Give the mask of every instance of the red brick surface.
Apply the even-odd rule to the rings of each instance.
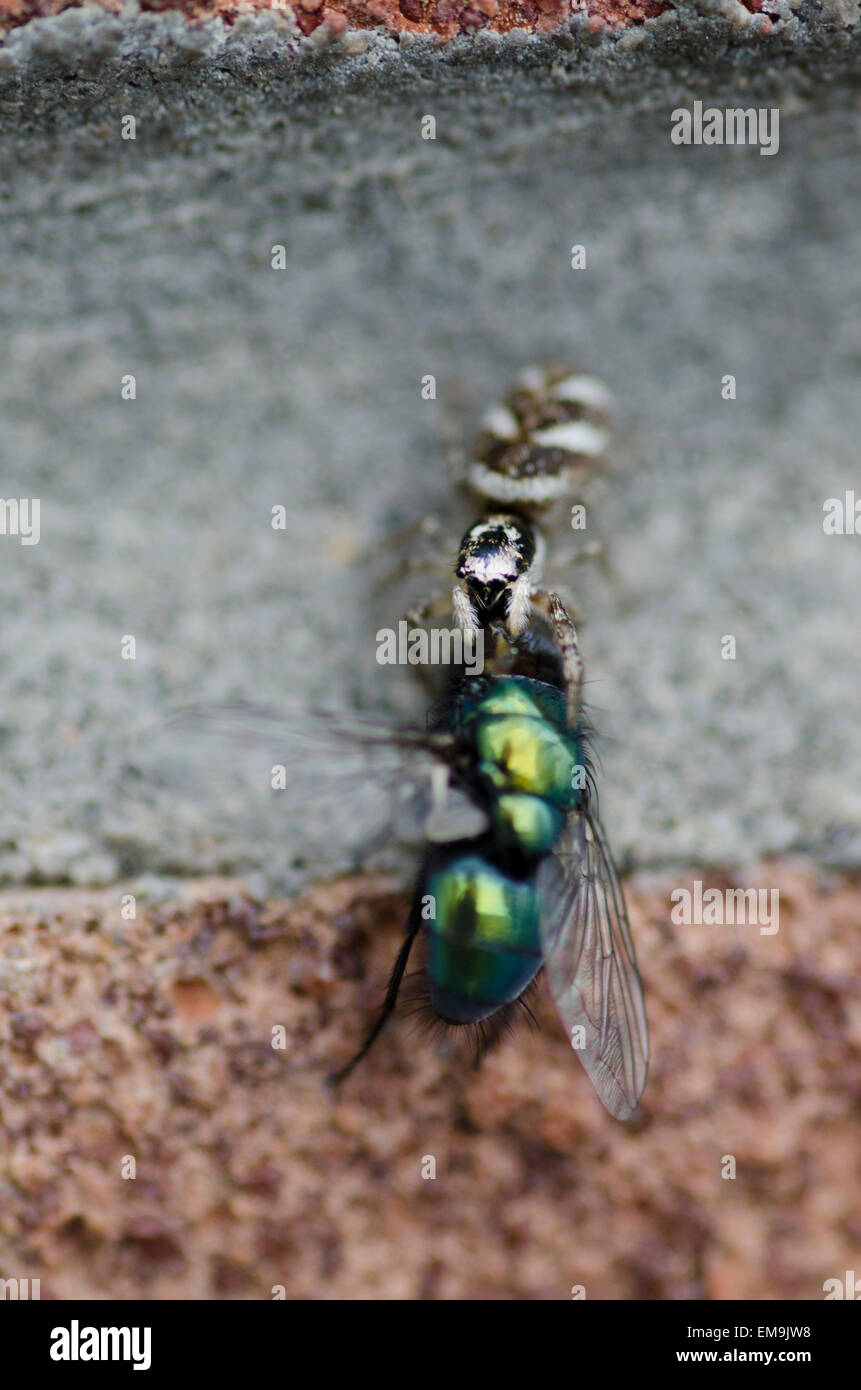
[[[861,1095],[861,991],[857,968],[859,884],[803,865],[779,862],[747,877],[744,884],[780,890],[780,932],[766,937],[755,927],[682,927],[671,924],[668,891],[697,877],[724,888],[728,878],[698,870],[628,887],[651,1027],[652,1069],[638,1118],[623,1126],[604,1114],[542,990],[535,1005],[541,1031],[521,1027],[475,1072],[460,1048],[424,1037],[402,1013],[337,1096],[323,1079],[355,1049],[379,1002],[402,929],[406,901],[385,879],[353,879],[320,888],[295,905],[256,903],[211,884],[200,899],[120,920],[119,893],[21,892],[0,901],[0,1278],[42,1278],[42,1297],[268,1298],[277,1284],[292,1298],[569,1298],[572,1285],[585,1285],[588,1298],[821,1299],[823,1282],[856,1267],[861,1233],[858,1102]],[[287,1048],[273,1050],[271,1029],[282,1025]],[[122,1177],[124,1155],[137,1161],[134,1181]],[[436,1159],[436,1178],[421,1177],[427,1155]],[[728,1154],[735,1158],[736,1178],[721,1177]]]
[[[578,13],[589,17],[595,30],[642,24],[646,20],[678,6],[665,0],[398,0],[305,0],[297,0],[292,9],[301,30],[308,35],[326,21],[333,36],[349,28],[363,29],[377,27],[438,35],[446,39],[487,28],[503,33],[517,27],[528,32],[551,32]],[[193,20],[218,15],[229,23],[239,14],[272,9],[284,12],[285,4],[271,4],[264,0],[140,0],[143,11],[180,11]],[[81,8],[80,0],[0,0],[0,28],[18,26],[33,18],[56,14],[68,8]],[[85,0],[108,11],[120,12],[122,0]],[[745,0],[745,7],[754,14],[762,9],[763,0]]]

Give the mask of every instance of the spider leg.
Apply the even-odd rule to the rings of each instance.
[[[579,712],[585,673],[576,630],[573,620],[558,593],[541,590],[533,596],[533,602],[540,611],[545,612],[550,623],[561,660],[566,689],[567,716],[569,724],[575,723]]]

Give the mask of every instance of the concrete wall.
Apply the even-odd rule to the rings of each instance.
[[[603,733],[603,802],[619,854],[632,865],[740,861],[797,848],[852,866],[861,849],[861,729],[857,699],[861,538],[823,533],[823,501],[856,487],[861,313],[857,15],[837,6],[779,9],[770,38],[728,6],[699,6],[636,28],[594,35],[580,23],[552,37],[461,40],[446,48],[371,32],[322,48],[268,17],[190,27],[182,16],[74,11],[12,31],[1,48],[0,472],[3,496],[41,498],[40,544],[0,537],[0,723],[3,782],[0,870],[4,878],[91,883],[133,874],[255,869],[277,887],[296,883],[300,849],[339,864],[340,825],[275,803],[237,769],[213,797],[176,771],[160,737],[165,712],[184,701],[235,698],[404,710],[410,702],[377,665],[365,550],[384,553],[390,527],[447,507],[444,438],[469,436],[478,414],[525,362],[571,356],[608,378],[619,400],[618,474],[594,504],[594,530],[607,538],[619,582],[578,574],[592,709]],[[671,144],[670,112],[693,101],[780,109],[779,151]],[[288,504],[288,531],[272,533],[270,506]],[[437,376],[438,400],[419,399],[424,373]],[[137,636],[137,662],[121,660],[120,638]],[[587,268],[570,269],[572,243],[587,246]],[[270,269],[274,243],[286,245],[287,270]],[[722,635],[736,636],[737,660],[721,660]],[[136,400],[121,400],[121,376],[135,374]],[[737,377],[737,400],[721,399],[724,374]],[[421,140],[424,114],[435,116],[437,140]],[[137,139],[121,139],[121,117],[132,114]]]

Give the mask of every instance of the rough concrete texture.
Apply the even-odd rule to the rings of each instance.
[[[465,1055],[423,1037],[401,1017],[338,1096],[323,1085],[326,1073],[349,1054],[369,1019],[399,940],[405,903],[385,880],[344,880],[288,907],[253,903],[225,884],[171,913],[153,912],[124,923],[114,895],[61,891],[4,895],[0,1048],[6,1145],[0,1167],[0,1275],[42,1280],[41,1298],[270,1298],[280,1285],[288,1298],[568,1299],[577,1284],[593,1299],[822,1299],[824,1282],[856,1267],[861,1218],[857,1180],[857,1109],[861,1071],[861,1009],[852,936],[857,920],[857,885],[795,866],[761,865],[750,880],[781,891],[780,931],[767,937],[750,928],[671,927],[665,880],[631,885],[632,916],[649,1003],[654,1065],[637,1121],[621,1126],[603,1112],[542,993],[536,1005],[541,1031],[518,1030],[475,1073]],[[278,1026],[285,1028],[283,1050],[270,1045]]]
[[[334,6],[244,3],[201,5],[90,3],[41,18],[44,6],[2,2],[0,14],[0,75],[12,80],[6,99],[19,98],[21,117],[28,123],[51,110],[64,126],[79,113],[104,119],[111,94],[133,91],[139,110],[154,85],[163,99],[175,88],[178,101],[189,104],[199,119],[207,91],[215,96],[217,111],[236,80],[284,100],[284,78],[289,78],[288,102],[307,91],[330,97],[336,90],[371,90],[377,100],[393,91],[454,88],[467,95],[468,112],[481,110],[483,88],[505,90],[507,102],[530,94],[529,72],[573,89],[603,83],[616,102],[626,87],[644,102],[662,101],[661,70],[672,69],[674,87],[692,66],[703,68],[717,81],[723,67],[755,79],[832,77],[844,69],[857,44],[859,0],[748,0],[694,0],[675,6],[592,0],[569,8],[566,0],[526,0],[520,5],[504,2],[485,27],[476,28],[471,19],[495,0],[440,0],[446,17],[431,17],[441,6],[419,0],[423,18],[411,21],[388,0]]]
[[[620,39],[510,40],[454,45],[444,59],[373,34],[364,53],[339,61],[312,54],[287,71],[278,61],[178,58],[182,16],[145,14],[127,23],[138,66],[83,42],[116,18],[71,10],[11,33],[1,97],[9,128],[0,143],[4,273],[0,287],[3,496],[41,498],[40,544],[0,543],[4,608],[0,694],[4,740],[0,872],[8,880],[106,882],[129,874],[264,871],[277,889],[293,885],[300,850],[341,868],[339,818],[316,825],[300,786],[292,814],[265,794],[264,762],[211,795],[166,773],[159,723],[178,702],[228,698],[423,711],[376,662],[367,562],[392,525],[447,508],[444,438],[468,440],[479,413],[525,362],[574,357],[608,378],[618,397],[617,474],[590,509],[590,534],[607,538],[617,585],[583,569],[576,577],[592,703],[603,741],[603,801],[617,850],[627,863],[737,862],[799,848],[851,866],[861,849],[857,659],[861,539],[823,534],[823,502],[857,484],[859,247],[857,29],[817,10],[786,20],[776,38],[751,42],[714,17],[663,17]],[[669,111],[693,99],[779,103],[780,151],[671,144]],[[137,140],[121,139],[121,116],[137,113]],[[270,509],[287,505],[287,531],[272,532]],[[420,399],[424,373],[438,377],[437,400]],[[121,660],[123,635],[137,637],[137,661]],[[721,399],[723,374],[736,375],[737,400]],[[737,660],[721,660],[723,635],[736,636]],[[572,244],[586,246],[587,268],[571,269]],[[437,140],[420,138],[424,114],[435,115]],[[287,270],[271,269],[274,244],[286,246]],[[123,375],[136,376],[136,400],[121,399]]]

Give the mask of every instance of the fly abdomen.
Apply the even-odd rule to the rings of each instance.
[[[432,1009],[452,1025],[478,1022],[521,995],[542,966],[538,896],[533,875],[522,881],[511,877],[479,854],[445,858],[429,871],[423,891],[433,899],[435,915],[428,923],[428,968]]]

